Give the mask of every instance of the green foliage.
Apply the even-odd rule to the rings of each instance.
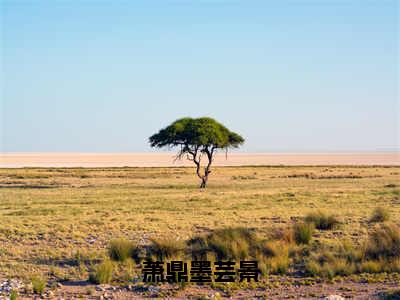
[[[313,223],[317,229],[322,230],[330,230],[332,229],[339,224],[339,221],[333,215],[329,215],[321,211],[317,211],[309,214],[306,217],[306,221],[310,223]]]
[[[378,207],[376,208],[375,208],[370,219],[371,222],[383,222],[388,221],[390,217],[390,213],[389,212],[386,208],[382,207]]]
[[[112,262],[108,260],[107,260],[102,263],[94,267],[93,271],[89,274],[89,281],[96,284],[102,284],[109,283],[111,282],[114,270],[114,266]]]
[[[46,279],[43,278],[39,276],[34,276],[31,281],[32,285],[33,292],[36,294],[42,294],[44,291],[47,283]]]
[[[10,294],[10,298],[8,299],[13,300],[17,300],[18,293],[16,292],[18,291],[12,290]]]
[[[136,252],[137,247],[136,246],[133,242],[125,239],[115,239],[110,242],[109,248],[108,250],[109,256],[112,260],[119,261],[124,261],[130,257],[134,257]]]
[[[177,120],[170,125],[150,137],[149,140],[152,147],[176,146],[180,145],[205,146],[219,148],[224,148],[237,147],[244,143],[244,139],[239,135],[229,130],[224,126],[212,118],[204,117],[196,119],[188,118],[184,118]]]
[[[314,225],[310,223],[304,222],[300,222],[295,224],[293,228],[295,240],[297,244],[309,244],[312,238],[312,235],[314,231]]]
[[[183,118],[178,120],[150,137],[149,141],[152,147],[156,147],[160,148],[165,146],[172,147],[179,146],[180,149],[176,158],[180,158],[186,155],[188,160],[193,161],[196,165],[196,175],[202,180],[199,188],[206,188],[208,177],[211,172],[210,168],[213,161],[213,156],[218,149],[223,149],[236,148],[244,143],[244,139],[238,134],[229,130],[223,125],[211,118],[205,117],[196,119],[190,118]],[[201,175],[201,163],[203,155],[207,158],[208,162],[204,167],[204,173]]]

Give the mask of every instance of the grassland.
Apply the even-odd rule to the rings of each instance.
[[[313,236],[313,242],[330,244],[346,240],[358,242],[366,238],[374,224],[370,220],[375,208],[381,207],[389,214],[391,222],[400,225],[400,167],[352,167],[348,166],[292,167],[223,167],[215,168],[210,176],[209,188],[198,190],[198,181],[192,168],[53,168],[0,169],[0,278],[16,278],[26,281],[37,275],[56,281],[63,280],[75,281],[87,280],[90,267],[105,258],[110,240],[123,237],[145,246],[152,238],[169,237],[186,240],[196,235],[209,233],[216,229],[227,227],[243,227],[253,229],[262,237],[279,228],[286,228],[295,221],[318,209],[333,215],[340,221],[340,226],[331,230],[317,230]],[[127,272],[126,277],[132,276],[137,271],[132,268],[131,273]]]

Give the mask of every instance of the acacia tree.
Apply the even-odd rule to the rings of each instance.
[[[207,184],[209,174],[211,173],[211,165],[214,159],[214,155],[218,149],[223,149],[227,152],[229,148],[236,148],[244,143],[244,139],[238,134],[229,130],[223,125],[211,118],[205,117],[200,118],[185,118],[179,119],[149,138],[150,146],[159,148],[164,147],[179,147],[179,151],[175,159],[185,157],[196,165],[196,174],[201,180],[200,188],[205,188]],[[204,156],[207,160],[202,171],[202,165],[201,163]]]

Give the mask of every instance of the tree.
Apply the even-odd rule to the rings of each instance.
[[[179,147],[179,151],[175,159],[180,159],[185,156],[188,160],[193,161],[196,166],[196,174],[201,180],[200,188],[205,188],[207,184],[209,174],[211,173],[211,165],[213,161],[214,155],[218,149],[223,149],[227,152],[229,148],[237,148],[244,143],[244,139],[238,134],[229,130],[223,125],[211,118],[205,117],[200,118],[185,118],[179,119],[149,138],[150,146],[159,148],[164,147]],[[207,157],[207,162],[202,170],[201,162],[203,157]]]

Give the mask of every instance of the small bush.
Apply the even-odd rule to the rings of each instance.
[[[114,270],[114,266],[112,262],[108,260],[107,260],[102,263],[94,267],[93,271],[89,274],[89,281],[96,284],[102,284],[109,283],[111,282]]]
[[[378,207],[376,208],[375,208],[370,219],[371,222],[383,222],[388,221],[390,217],[390,213],[389,212],[386,208],[382,207]]]
[[[135,255],[136,249],[137,249],[135,244],[131,241],[124,239],[115,239],[110,242],[109,248],[108,250],[109,256],[112,260],[119,261],[124,261],[130,257],[134,257]]]
[[[148,257],[154,256],[158,258],[156,259],[162,260],[179,257],[184,252],[185,246],[183,242],[178,240],[174,238],[164,237],[166,238],[152,239],[151,242],[152,242],[148,250]]]
[[[365,255],[368,258],[377,259],[400,258],[400,228],[393,224],[383,224],[373,231],[369,236],[368,240],[366,244]]]
[[[313,223],[317,229],[322,230],[331,230],[335,228],[340,222],[333,215],[329,215],[321,211],[316,211],[318,212],[311,213],[306,216],[306,222]]]
[[[41,295],[44,291],[47,283],[46,279],[43,278],[39,276],[34,276],[31,281],[32,285],[33,292],[36,294],[40,294]]]
[[[312,238],[312,236],[314,229],[314,225],[310,223],[305,223],[301,222],[295,224],[293,230],[294,228],[294,234],[295,240],[297,244],[309,244]]]

